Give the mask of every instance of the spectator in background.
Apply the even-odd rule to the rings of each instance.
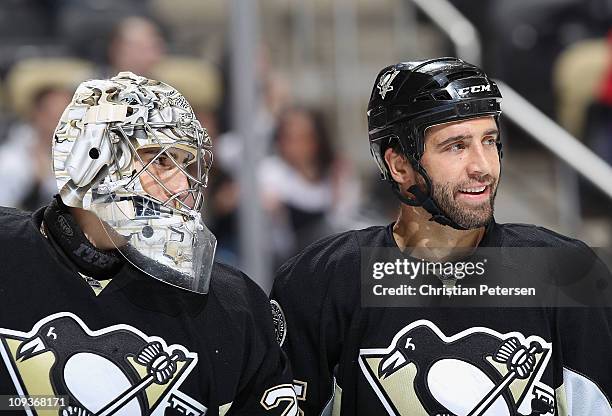
[[[7,77],[7,81],[12,109],[20,119],[10,127],[6,138],[0,147],[0,181],[3,185],[0,191],[0,205],[17,207],[28,210],[33,210],[47,204],[57,189],[49,155],[54,130],[63,111],[71,99],[74,86],[91,76],[91,67],[88,63],[70,58],[62,59],[36,59],[32,58],[14,65]]]
[[[612,164],[612,30],[608,36],[608,62],[600,85],[597,91],[595,91],[595,97],[593,101],[588,107],[586,113],[584,131],[585,142],[595,153],[609,164]],[[582,180],[581,185],[582,208],[585,215],[594,216],[609,215],[612,209],[612,202],[606,198],[601,198],[601,192],[591,184]]]
[[[346,191],[354,189],[354,181],[350,180],[346,166],[336,157],[322,116],[314,110],[300,106],[292,106],[281,113],[273,139],[276,155],[263,159],[259,174],[264,207],[269,214],[272,237],[272,247],[277,261],[281,262],[316,239],[335,231],[334,214],[346,204],[348,196]]]
[[[51,140],[55,124],[49,127],[49,119],[58,119],[71,97],[67,91],[54,88],[49,88],[39,92],[35,101],[29,123],[18,122],[10,128],[6,139],[0,147],[0,183],[4,184],[0,191],[0,205],[16,207],[27,210],[33,210],[45,204],[56,190],[55,179],[53,175],[50,160],[45,160],[44,155],[50,152]]]
[[[288,106],[292,99],[292,91],[290,83],[284,75],[272,68],[269,47],[263,43],[257,47],[256,58],[252,68],[255,72],[257,88],[256,95],[257,104],[252,123],[251,134],[261,146],[257,149],[248,149],[249,152],[255,152],[258,160],[268,155],[271,147],[270,142],[281,110]],[[215,154],[220,165],[229,172],[233,171],[235,166],[242,160],[242,141],[233,130],[233,121],[230,116],[233,112],[233,106],[231,90],[231,81],[232,67],[229,55],[226,55],[221,65],[221,69],[223,88],[223,94],[219,111],[219,129],[220,135],[215,145]]]
[[[254,70],[257,84],[256,101],[257,99],[256,111],[253,117],[249,134],[258,147],[243,149],[242,139],[231,129],[234,121],[229,118],[232,113],[231,86],[232,69],[229,51],[223,58],[220,71],[222,92],[215,125],[218,129],[219,135],[213,135],[215,162],[210,175],[207,211],[210,219],[209,226],[218,239],[217,253],[224,262],[233,265],[240,265],[238,215],[240,193],[238,176],[239,168],[243,162],[243,152],[247,151],[253,155],[258,166],[262,159],[270,154],[270,144],[280,111],[290,101],[291,89],[288,81],[271,67],[268,47],[262,43],[257,49],[255,62],[250,70]]]
[[[587,112],[587,116],[585,136],[591,148],[601,157],[612,165],[612,63],[612,30],[608,36],[608,66],[605,72],[603,79],[594,103],[592,103]]]
[[[124,19],[117,24],[112,33],[108,49],[108,58],[110,66],[108,71],[109,75],[114,75],[121,71],[130,71],[143,76],[150,76],[154,67],[160,62],[165,54],[166,44],[159,28],[153,21],[145,17],[133,16]]]

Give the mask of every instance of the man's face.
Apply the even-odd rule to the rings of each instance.
[[[112,64],[117,71],[131,71],[137,74],[144,75],[149,74],[152,69],[162,58],[165,52],[165,43],[156,26],[146,19],[135,17],[131,17],[126,19],[121,25],[120,32],[110,47],[109,56]]]
[[[469,229],[479,228],[485,225],[492,219],[494,201],[500,173],[500,163],[496,144],[499,139],[499,132],[493,116],[486,116],[477,118],[431,126],[425,132],[425,149],[421,162],[431,179],[433,186],[433,198],[446,215],[460,225]]]
[[[190,188],[188,177],[177,165],[188,171],[192,176],[196,176],[195,173],[190,171],[194,168],[193,158],[192,154],[184,150],[176,148],[170,148],[163,153],[159,154],[160,149],[156,147],[150,148],[140,149],[138,153],[143,163],[136,159],[136,168],[139,170],[144,166],[151,162],[147,169],[141,174],[140,179],[143,190],[149,195],[155,198],[163,203],[176,194],[179,194],[177,199],[185,203],[188,207],[193,208],[195,202],[191,193],[183,192]],[[179,207],[180,203],[174,202],[169,206]]]

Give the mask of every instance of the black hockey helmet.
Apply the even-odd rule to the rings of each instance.
[[[496,84],[479,68],[457,58],[445,57],[430,60],[403,62],[382,69],[376,79],[368,105],[367,116],[371,152],[381,172],[382,178],[388,181],[401,201],[411,206],[421,206],[433,215],[431,220],[460,229],[465,229],[457,224],[439,209],[432,197],[432,183],[427,173],[420,163],[424,150],[424,133],[426,128],[441,123],[490,115],[494,117],[497,123],[501,110],[500,105],[502,97]],[[415,198],[409,198],[402,194],[397,184],[392,178],[384,159],[384,151],[389,147],[397,144],[411,163],[416,172],[422,176],[426,185],[425,193],[414,184],[408,190]],[[501,142],[498,142],[498,154],[502,156]]]

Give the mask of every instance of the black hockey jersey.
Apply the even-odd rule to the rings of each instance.
[[[298,400],[305,415],[421,415],[425,416],[526,415],[587,415],[610,416],[612,388],[612,315],[609,308],[498,307],[494,308],[421,307],[362,307],[360,275],[363,249],[369,247],[390,247],[398,250],[389,225],[347,232],[321,240],[290,260],[279,269],[271,295],[276,307],[277,335],[291,361]],[[609,275],[604,265],[584,243],[562,236],[540,227],[525,225],[491,223],[480,246],[499,247],[559,247],[573,249]]]
[[[287,360],[276,342],[269,301],[257,285],[240,272],[228,266],[214,263],[209,294],[201,295],[175,288],[144,275],[127,264],[97,296],[85,279],[61,262],[57,251],[40,232],[43,211],[32,215],[11,209],[0,208],[0,395],[68,397],[70,408],[50,412],[34,409],[27,414],[98,415],[297,415],[297,409]],[[2,407],[6,412],[8,399],[4,397]],[[12,414],[25,414],[14,409]]]

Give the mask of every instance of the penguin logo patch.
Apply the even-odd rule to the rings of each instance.
[[[535,335],[526,337],[518,332],[502,334],[485,327],[474,327],[448,337],[432,322],[420,319],[402,329],[387,348],[361,349],[358,360],[361,370],[389,415],[397,416],[407,414],[418,416],[554,416],[554,389],[540,381],[552,354],[552,344]]]
[[[391,84],[396,76],[399,74],[399,71],[395,69],[391,69],[383,74],[380,78],[377,87],[379,91],[380,97],[384,100],[387,92],[391,91],[394,89]]]
[[[46,317],[35,324],[31,331],[27,333],[0,328],[0,355],[7,371],[19,395],[47,395],[51,396],[68,395],[69,406],[59,411],[62,416],[94,416],[160,416],[175,415],[204,416],[207,408],[178,389],[197,364],[197,354],[189,351],[181,345],[167,345],[165,341],[158,337],[147,336],[134,327],[121,324],[94,331],[90,330],[79,317],[71,313],[63,312]],[[30,416],[50,414],[48,410],[37,411],[33,408],[25,411]]]

